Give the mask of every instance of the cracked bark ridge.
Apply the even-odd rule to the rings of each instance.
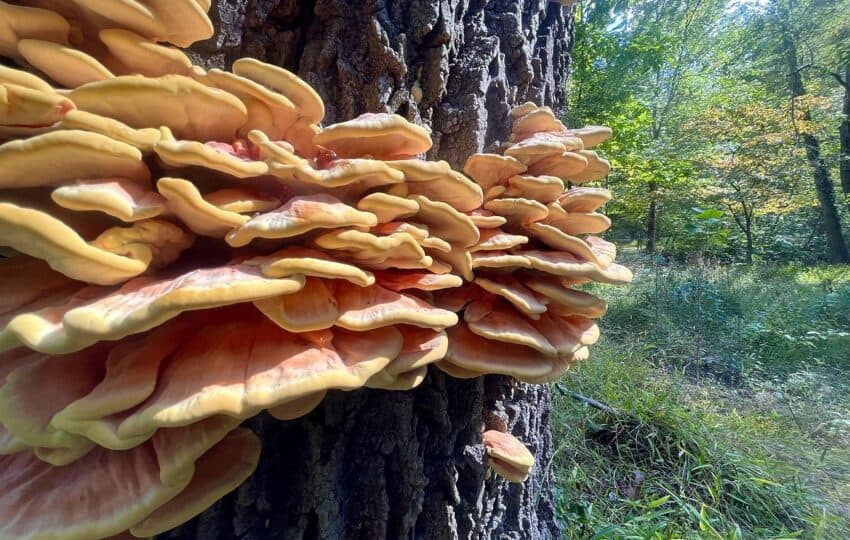
[[[214,38],[194,46],[194,60],[208,67],[227,67],[238,57],[253,56],[297,72],[321,94],[327,105],[326,123],[347,120],[365,112],[394,112],[433,129],[435,145],[428,158],[446,159],[454,166],[462,165],[468,155],[506,139],[510,132],[509,111],[515,104],[531,101],[561,110],[565,101],[565,79],[569,63],[573,20],[569,8],[548,0],[218,0],[210,11],[218,30]]]
[[[434,370],[420,388],[409,392],[366,391],[330,393],[322,405],[304,418],[282,423],[265,414],[246,423],[263,439],[263,454],[258,469],[243,486],[190,523],[159,538],[218,540],[233,539],[429,539],[552,539],[560,537],[552,501],[550,473],[545,469],[553,449],[548,425],[551,402],[548,387],[518,384],[505,377],[489,377],[467,381],[455,380]],[[506,417],[513,433],[526,442],[538,461],[533,475],[524,484],[510,484],[488,472],[481,437],[483,411],[498,410]]]
[[[488,540],[553,539],[561,536],[555,514],[549,463],[553,450],[549,423],[551,396],[548,387],[518,383],[509,378],[493,376],[474,380],[455,380],[433,368],[421,387],[407,393],[370,390],[331,392],[319,408],[303,418],[282,423],[265,414],[246,422],[264,441],[259,469],[242,487],[184,526],[159,537],[179,540],[354,539],[465,539]],[[328,123],[348,119],[365,112],[394,112],[432,128],[435,145],[428,159],[445,159],[460,168],[468,155],[490,148],[509,137],[509,109],[528,100],[562,109],[573,21],[569,10],[546,0],[217,0],[210,11],[217,29],[215,37],[192,48],[195,62],[206,67],[227,67],[238,57],[251,56],[286,67],[312,84],[326,101]],[[537,459],[531,476],[524,484],[510,484],[488,472],[481,436],[484,426],[505,427],[528,446]]]

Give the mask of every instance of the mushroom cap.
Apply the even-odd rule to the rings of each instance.
[[[294,333],[315,331],[330,328],[335,324],[339,314],[333,286],[324,280],[316,277],[307,277],[303,288],[296,293],[268,298],[255,301],[254,305],[267,317],[283,329]]]
[[[134,129],[116,120],[76,109],[72,109],[64,116],[60,124],[61,129],[88,131],[98,133],[132,146],[143,152],[152,152],[155,144],[162,138],[160,129],[150,128]]]
[[[235,212],[221,209],[203,198],[195,185],[190,181],[178,178],[164,177],[157,180],[157,188],[160,194],[167,200],[169,210],[180,218],[181,222],[194,232],[200,235],[220,238],[248,222],[250,218]]]
[[[236,429],[195,462],[195,472],[189,484],[176,496],[158,508],[143,520],[131,527],[130,532],[137,537],[150,537],[164,533],[194,518],[243,483],[255,471],[261,452],[261,441],[248,429]]]
[[[95,58],[81,51],[59,43],[34,39],[26,39],[18,42],[18,52],[30,64],[64,87],[71,88],[93,82],[111,79],[115,75]]]
[[[6,245],[22,253],[45,260],[52,268],[72,278],[91,283],[107,285],[119,283],[142,273],[147,269],[149,261],[118,255],[91,245],[84,240],[72,229],[60,221],[45,213],[7,203],[0,203],[0,245]]]
[[[17,59],[21,58],[18,49],[18,43],[26,38],[41,39],[58,43],[67,43],[70,26],[67,20],[59,14],[51,10],[32,7],[12,5],[6,2],[0,2],[0,55]]]
[[[203,198],[209,203],[224,211],[240,213],[251,213],[271,211],[280,206],[280,200],[276,198],[261,193],[250,186],[245,186],[241,187],[226,188],[209,193]]]
[[[352,229],[337,229],[322,234],[314,238],[313,242],[318,246],[325,249],[340,252],[344,252],[347,257],[360,261],[377,259],[377,263],[390,258],[399,260],[408,259],[412,261],[420,261],[423,265],[428,266],[425,261],[426,255],[416,238],[409,233],[405,232],[394,233],[386,236],[378,236],[373,234]]]
[[[244,419],[268,407],[330,388],[352,389],[361,387],[366,380],[390,363],[401,350],[403,337],[393,328],[382,328],[366,332],[351,332],[339,329],[294,334],[284,331],[268,319],[248,316],[235,320],[211,323],[207,332],[197,334],[186,340],[162,370],[154,393],[123,420],[118,428],[118,435],[124,438],[151,433],[164,427],[187,425],[208,417],[222,414]]]
[[[408,289],[431,291],[460,287],[464,282],[459,276],[451,274],[435,274],[427,272],[413,271],[379,271],[375,273],[377,283],[386,288],[397,292]]]
[[[50,126],[62,120],[67,113],[74,108],[74,104],[66,98],[52,91],[47,92],[9,83],[3,82],[0,86],[0,123],[9,127],[20,126]]]
[[[582,150],[577,153],[587,160],[587,166],[581,170],[576,172],[569,172],[563,176],[564,179],[574,183],[584,183],[602,179],[607,175],[610,170],[610,164],[606,159],[602,158],[595,152],[591,150]]]
[[[93,246],[114,254],[122,255],[145,262],[149,269],[157,270],[174,262],[182,252],[193,245],[195,237],[169,221],[154,219],[148,219],[135,222],[129,227],[114,227],[106,230],[90,243]]]
[[[569,213],[563,210],[557,202],[551,203],[547,206],[549,213],[547,217],[542,220],[544,224],[553,226],[568,235],[587,234],[597,234],[606,231],[611,225],[611,220],[605,215],[593,212],[589,213],[585,213],[573,212]]]
[[[477,209],[473,211],[466,213],[475,226],[481,229],[489,229],[501,227],[503,225],[507,222],[506,218],[499,216],[488,210],[482,209]]]
[[[75,281],[60,273],[53,270],[42,260],[21,255],[16,255],[10,258],[0,258],[0,325],[4,324],[19,311],[34,308],[44,302],[50,303],[57,297],[64,297],[83,288],[85,284]]]
[[[464,319],[469,330],[473,333],[484,338],[500,342],[521,345],[533,349],[546,356],[556,356],[557,352],[553,345],[521,314],[507,303],[498,299],[491,298],[484,300],[476,300],[468,304],[464,311]]]
[[[155,78],[133,75],[129,75],[83,85],[69,92],[68,96],[81,110],[112,118],[135,128],[167,126],[178,139],[209,141],[230,141],[247,120],[247,110],[242,102],[232,94],[206,86],[185,76],[171,75]]]
[[[9,84],[31,89],[47,93],[54,93],[55,91],[52,86],[47,83],[38,76],[25,71],[5,66],[0,66],[0,84],[9,85]]]
[[[564,287],[555,280],[538,278],[527,279],[525,284],[532,290],[548,299],[550,308],[562,315],[571,314],[594,318],[602,317],[607,310],[607,303],[602,299],[586,292]]]
[[[167,128],[163,128],[164,133],[161,139],[155,144],[153,149],[158,157],[166,164],[173,167],[183,167],[196,166],[220,172],[238,178],[250,178],[264,175],[268,173],[268,165],[262,161],[256,161],[236,155],[232,152],[222,151],[216,146],[195,141],[182,140],[178,141],[171,137]]]
[[[539,138],[531,137],[512,145],[505,150],[504,155],[516,158],[526,166],[541,159],[553,155],[559,155],[567,150],[566,145],[556,140],[544,140]]]
[[[379,114],[364,114],[355,119],[328,126],[314,137],[314,142],[344,158],[355,158],[369,155],[378,158],[392,158],[396,156],[411,156],[427,152],[432,146],[430,132],[426,129],[411,123],[400,115],[381,113]]]
[[[419,298],[387,289],[376,284],[368,287],[360,287],[344,282],[339,282],[336,289],[337,307],[340,313],[337,325],[353,331],[362,331],[399,324],[406,324],[424,328],[441,329],[455,325],[458,319],[456,314],[430,305]]]
[[[284,402],[268,409],[270,415],[279,420],[291,420],[304,416],[316,408],[325,398],[327,391],[323,390]]]
[[[377,192],[368,195],[362,198],[357,204],[357,208],[363,211],[369,212],[376,215],[378,219],[378,223],[386,223],[418,214],[419,208],[419,204],[415,201],[391,195],[385,193]]]
[[[588,237],[584,240],[580,238],[566,234],[557,228],[543,223],[534,223],[524,226],[529,234],[555,250],[569,252],[581,258],[592,262],[598,266],[607,267],[614,259],[616,255],[615,245],[597,237]]]
[[[134,339],[124,340],[109,349],[94,367],[101,373],[96,385],[52,416],[50,423],[51,428],[82,436],[100,446],[114,450],[128,450],[147,440],[147,436],[123,439],[118,437],[116,432],[122,414],[143,403],[155,391],[158,372],[162,365],[205,320],[201,317],[182,316]],[[69,365],[68,373],[74,373],[79,367]],[[93,348],[89,348],[77,354],[89,355]]]
[[[538,108],[538,105],[532,102],[528,101],[514,107],[510,112],[510,117],[514,120],[526,115]]]
[[[447,330],[449,337],[449,347],[444,361],[439,364],[442,370],[445,361],[466,371],[481,374],[503,374],[518,377],[531,377],[547,375],[551,368],[551,361],[534,349],[521,345],[491,340],[475,334],[463,323],[452,327]]]
[[[521,226],[545,219],[548,215],[549,211],[546,206],[541,203],[534,200],[519,198],[501,198],[488,201],[483,207],[506,218],[509,225],[516,226]]]
[[[362,287],[370,286],[376,282],[373,274],[354,265],[336,260],[324,252],[298,246],[291,246],[267,256],[254,258],[252,264],[259,264],[263,275],[272,278],[279,278],[299,275],[319,277],[327,279],[343,279]]]
[[[453,170],[445,161],[433,162],[417,159],[393,161],[386,163],[391,167],[403,172],[406,180],[409,193],[423,195],[433,200],[437,200],[447,203],[461,212],[471,211],[479,207],[483,201],[483,193],[479,186],[463,175]]]
[[[519,136],[541,132],[562,130],[565,129],[564,125],[556,118],[552,110],[548,107],[539,107],[514,120],[512,128],[512,132],[514,136]]]
[[[391,375],[397,375],[421,368],[438,361],[444,357],[448,349],[449,340],[445,330],[435,330],[424,328],[419,328],[407,325],[400,325],[395,328],[403,335],[403,346],[398,356],[383,370]]]
[[[524,482],[528,477],[531,468],[534,464],[534,457],[524,444],[512,435],[494,430],[484,431],[483,439],[490,465],[496,473],[511,482]]]
[[[256,149],[260,159],[269,162],[275,162],[285,165],[294,165],[304,168],[309,168],[309,161],[297,155],[292,145],[285,141],[272,141],[268,135],[257,129],[248,130],[247,138],[253,145]]]
[[[581,154],[574,152],[564,152],[560,154],[548,155],[538,160],[528,166],[528,174],[535,175],[547,175],[557,177],[563,179],[571,179],[577,178],[588,168],[588,159]]]
[[[532,250],[520,252],[524,258],[528,260],[531,268],[554,276],[585,278],[604,283],[617,284],[625,284],[630,283],[633,277],[631,271],[620,265],[614,264],[601,268],[590,262],[579,259],[571,253],[550,251]]]
[[[373,388],[387,390],[406,391],[414,389],[422,383],[427,376],[427,366],[422,366],[394,375],[389,373],[385,370],[380,371],[371,377],[364,385],[368,388]]]
[[[294,74],[280,67],[261,62],[252,58],[242,58],[234,62],[232,68],[233,73],[253,81],[285,96],[295,104],[299,117],[310,123],[317,123],[322,121],[325,113],[323,102],[314,89]]]
[[[611,194],[607,189],[601,188],[579,187],[574,187],[563,193],[558,199],[559,204],[567,213],[587,213],[594,212],[599,208],[611,200]]]
[[[244,262],[197,270],[175,277],[157,278],[138,278],[125,283],[117,292],[96,287],[88,287],[70,296],[62,295],[64,302],[16,314],[0,331],[0,351],[23,345],[35,350],[49,354],[62,354],[77,351],[102,340],[115,340],[151,329],[187,311],[200,310],[252,301],[268,297],[296,292],[304,285],[304,278],[298,275],[281,278],[267,278],[260,273],[259,262],[250,260]]]
[[[270,173],[287,188],[298,194],[330,194],[344,199],[358,198],[364,193],[377,187],[403,183],[404,174],[389,167],[384,162],[368,159],[340,159],[332,161],[325,169],[315,169],[307,165],[286,164],[273,161],[269,163]]]
[[[585,148],[591,148],[605,142],[614,133],[610,128],[603,126],[589,125],[581,128],[577,128],[568,130],[570,134],[581,139]]]
[[[510,253],[503,251],[480,251],[471,254],[473,269],[483,268],[496,269],[508,269],[531,268],[531,263],[521,252],[515,253]]]
[[[418,203],[420,207],[416,217],[416,221],[427,225],[432,235],[454,244],[464,247],[471,247],[479,241],[480,235],[479,230],[468,216],[458,211],[446,203],[432,200],[422,195],[412,195],[411,199]]]
[[[0,146],[0,188],[18,188],[60,184],[81,179],[120,177],[141,181],[149,180],[149,172],[138,149],[100,134],[74,130],[59,130],[23,140],[10,141]]]
[[[477,183],[485,191],[496,185],[504,184],[509,178],[526,172],[527,167],[515,158],[508,156],[503,156],[495,154],[479,153],[471,156],[467,159],[463,171]]]
[[[481,288],[491,294],[500,296],[509,302],[526,316],[531,319],[537,319],[543,313],[547,311],[547,305],[518,279],[511,275],[497,275],[499,276],[476,277],[474,283]]]
[[[558,199],[564,193],[564,184],[562,180],[554,176],[538,176],[518,175],[508,179],[508,185],[504,195],[507,197],[513,197],[531,199],[546,204],[550,203]]]
[[[442,262],[447,263],[451,266],[451,271],[457,274],[467,281],[474,279],[473,270],[473,259],[472,255],[467,248],[461,247],[457,245],[453,245],[451,251],[447,252],[437,251],[432,251],[435,258]],[[435,270],[431,269],[432,273]]]
[[[161,45],[131,31],[118,28],[110,28],[99,31],[99,38],[113,56],[129,69],[130,73],[154,77],[172,74],[188,75],[191,71],[192,64],[190,59],[177,48]]]
[[[281,139],[287,131],[298,119],[299,112],[296,106],[286,95],[274,91],[247,78],[228,72],[217,69],[211,69],[202,76],[195,76],[196,80],[224,90],[242,100],[245,104],[248,111],[248,120],[242,128],[242,132],[247,133],[255,129],[260,130],[273,139]]]
[[[39,459],[30,451],[0,458],[0,480],[6,488],[0,496],[0,536],[25,540],[53,537],[81,539],[100,538],[120,533],[142,520],[157,508],[173,498],[188,485],[195,472],[194,462],[207,451],[214,451],[216,445],[235,427],[236,421],[226,419],[212,420],[176,430],[163,430],[150,442],[127,452],[117,452],[96,448],[68,467],[55,467]],[[19,504],[27,500],[31,504]]]
[[[277,239],[294,237],[318,228],[331,228],[351,226],[371,227],[377,224],[377,217],[373,214],[357,210],[343,203],[333,196],[319,194],[315,195],[293,197],[277,210],[258,215],[228,234],[226,238],[229,245],[236,247],[245,246],[256,238],[268,238]]]
[[[131,222],[153,218],[164,212],[167,202],[165,198],[141,184],[132,180],[121,178],[105,178],[94,180],[82,180],[72,184],[59,187],[52,192],[51,197],[56,204],[64,208],[79,211],[99,211],[127,222]]]
[[[54,429],[51,425],[51,418],[69,404],[83,396],[98,384],[107,348],[100,346],[93,349],[69,355],[51,357],[33,352],[9,373],[0,391],[0,419],[7,430],[30,447],[69,449],[72,454],[80,447],[84,453],[92,448],[91,442],[83,437],[61,430]],[[50,392],[38,392],[39,388],[46,380],[51,382]]]
[[[481,230],[480,235],[479,243],[469,249],[471,253],[482,251],[499,251],[508,250],[522,245],[528,243],[529,239],[528,236],[511,234],[497,228]]]
[[[287,130],[284,139],[291,144],[298,154],[307,158],[314,158],[318,156],[320,149],[314,142],[314,137],[321,132],[321,128],[318,124],[310,122],[307,119],[301,118]]]

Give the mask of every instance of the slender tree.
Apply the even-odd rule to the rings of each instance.
[[[831,262],[838,263],[850,262],[847,245],[843,234],[841,220],[836,205],[834,188],[829,169],[822,156],[820,140],[811,130],[800,130],[799,138],[805,149],[808,162],[812,170],[814,184],[822,216],[822,220]],[[792,105],[797,105],[799,99],[806,94],[794,31],[790,24],[790,8],[777,1],[776,10],[776,20],[782,29],[781,50],[784,54],[788,76],[788,88]],[[811,112],[806,106],[799,112],[801,120],[805,122],[811,121]],[[792,106],[792,115],[796,115],[796,107]]]

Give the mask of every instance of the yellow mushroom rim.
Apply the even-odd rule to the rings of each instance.
[[[93,57],[79,50],[54,42],[31,39],[26,39],[18,42],[18,51],[28,62],[63,87],[72,88],[88,83],[111,79],[115,76],[106,67]]]
[[[234,62],[232,67],[233,73],[255,82],[287,97],[292,101],[298,110],[298,115],[309,123],[316,123],[321,122],[325,114],[324,105],[321,98],[312,87],[295,75],[280,67],[261,62],[252,58],[243,58]]]
[[[22,40],[30,38],[65,44],[67,41],[70,30],[70,25],[64,17],[52,11],[38,8],[12,5],[6,2],[0,2],[0,55],[17,59],[21,58],[18,48],[18,43]]]
[[[298,236],[315,229],[354,226],[370,227],[378,224],[377,218],[374,214],[360,211],[345,204],[335,197],[328,195],[295,196],[278,209],[252,218],[236,229],[227,234],[226,240],[231,246],[238,247],[247,245],[256,238],[278,239]]]
[[[171,75],[155,78],[133,75],[127,75],[79,86],[68,93],[68,97],[82,110],[103,116],[110,117],[136,129],[167,126],[178,139],[201,141],[230,141],[248,119],[246,106],[236,97],[224,91],[206,86],[185,76]]]
[[[191,71],[192,64],[190,59],[179,49],[158,44],[140,35],[128,30],[112,28],[99,31],[99,37],[111,54],[125,66],[130,72],[152,77],[174,74],[188,75]]]
[[[364,114],[356,119],[328,126],[314,137],[314,143],[334,152],[341,158],[354,158],[368,156],[379,158],[392,158],[396,156],[414,156],[428,151],[432,145],[430,132],[424,128],[411,123],[400,115],[380,114]]]
[[[0,146],[0,189],[33,187],[58,184],[83,179],[121,177],[144,182],[148,181],[150,174],[138,149],[100,134],[76,130],[60,130],[25,139],[8,142]]]
[[[0,86],[0,114],[3,124],[11,127],[18,126],[50,126],[62,120],[68,112],[74,108],[74,104],[63,96],[51,91],[47,92],[26,87],[15,84],[2,82]]]
[[[526,172],[527,167],[518,160],[512,157],[493,154],[480,153],[472,155],[468,158],[464,167],[463,171],[477,183],[485,191],[494,186],[504,184],[509,178]]]

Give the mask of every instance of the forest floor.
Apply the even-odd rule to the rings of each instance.
[[[550,466],[556,480],[559,511],[568,538],[709,538],[713,539],[766,538],[850,539],[850,267],[664,265],[633,254],[624,262],[635,271],[635,284],[625,288],[601,287],[595,291],[609,299],[609,314],[601,321],[602,337],[586,363],[569,373],[553,388],[556,398],[554,422],[557,450]]]

